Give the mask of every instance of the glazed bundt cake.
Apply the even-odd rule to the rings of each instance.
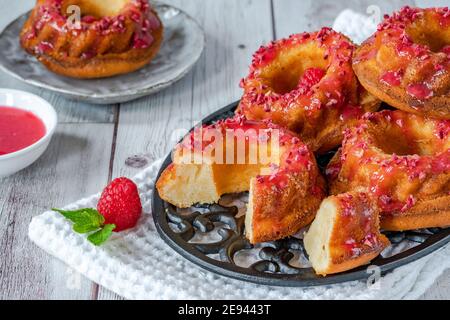
[[[285,39],[279,40],[259,49],[255,54],[250,69],[250,73],[241,83],[244,93],[237,112],[253,120],[270,119],[275,123],[299,134],[303,141],[315,152],[325,152],[335,148],[341,144],[343,137],[342,132],[346,127],[351,126],[358,117],[368,111],[377,111],[380,101],[372,97],[360,86],[352,68],[352,55],[355,48],[349,39],[329,28],[324,28],[318,32],[297,34]]]
[[[391,16],[387,16],[374,35],[362,44],[355,52],[353,64],[355,72],[363,86],[376,97],[397,108],[415,114],[441,119],[450,119],[450,10],[446,8],[433,8],[423,9],[406,7]]]
[[[432,120],[400,111],[385,111],[377,113],[367,113],[357,126],[347,131],[342,147],[332,160],[327,169],[331,193],[335,195],[351,191],[359,191],[366,192],[376,199],[381,211],[381,224],[383,229],[397,231],[433,227],[450,226],[450,120]]]
[[[221,121],[212,125],[196,129],[177,145],[173,154],[173,162],[162,174],[156,184],[160,197],[166,201],[180,208],[186,208],[198,203],[217,203],[223,194],[250,191],[245,224],[247,237],[253,243],[276,240],[292,235],[311,222],[325,194],[324,180],[319,172],[314,156],[296,135],[267,121],[259,122],[247,120],[242,116]]]
[[[304,245],[311,264],[317,274],[324,276],[330,274],[342,272],[367,264],[382,252],[390,243],[388,239],[380,233],[378,205],[365,193],[352,192],[329,197],[323,201],[315,218],[304,238]]]
[[[145,0],[38,0],[36,5],[24,26],[20,37],[22,47],[29,53],[36,56],[49,70],[62,75],[78,78],[102,78],[135,71],[149,63],[157,53],[162,43],[163,27],[156,13]],[[77,7],[80,11],[77,17]]]

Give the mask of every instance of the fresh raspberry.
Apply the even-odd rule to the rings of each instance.
[[[113,232],[119,232],[126,229],[133,228],[136,224],[142,213],[142,207],[137,187],[134,182],[126,178],[117,178],[110,183],[103,191],[97,206],[97,210],[105,217],[105,224],[112,224],[117,225]]]
[[[305,93],[309,92],[314,85],[318,84],[325,75],[325,71],[323,69],[319,68],[308,68],[304,73],[302,77],[300,78],[298,87],[302,89]]]

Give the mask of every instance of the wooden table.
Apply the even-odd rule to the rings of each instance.
[[[181,8],[197,19],[206,31],[207,41],[205,52],[196,67],[185,78],[161,93],[128,103],[105,106],[84,104],[67,100],[57,95],[22,84],[4,73],[0,73],[0,87],[15,88],[37,93],[52,103],[56,107],[59,118],[58,128],[49,148],[42,158],[29,168],[0,182],[0,299],[115,299],[120,297],[73,272],[61,262],[48,255],[31,243],[26,235],[31,217],[53,207],[59,207],[101,190],[113,176],[134,176],[148,162],[166,155],[182,133],[206,115],[240,98],[239,80],[246,74],[252,54],[261,44],[296,32],[316,30],[322,26],[330,26],[341,9],[350,8],[365,13],[369,5],[378,5],[384,14],[414,1],[366,0],[362,1],[306,0],[188,0],[163,0]],[[9,1],[0,0],[0,7],[8,12],[0,17],[0,28],[33,6],[34,0]],[[442,276],[422,298],[450,298],[450,270]],[[436,1],[416,1],[417,5],[448,5],[448,0]]]

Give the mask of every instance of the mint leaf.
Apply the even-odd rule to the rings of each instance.
[[[112,224],[107,224],[100,230],[88,236],[88,240],[93,244],[97,246],[101,245],[102,244],[109,239],[113,231],[116,227],[116,225]]]
[[[86,209],[82,209],[74,211],[68,211],[57,209],[52,209],[52,210],[61,214],[66,218],[74,223],[73,230],[78,233],[82,233],[82,234],[91,232],[97,230],[102,227],[105,221],[104,217],[100,214],[97,210],[89,208],[84,208]]]
[[[94,225],[90,224],[74,224],[73,226],[73,230],[78,233],[83,234],[89,233],[95,231],[99,229],[99,226]]]
[[[54,211],[59,213],[72,222],[73,222],[73,230],[78,233],[82,234],[91,233],[87,239],[93,244],[97,246],[102,244],[109,239],[113,231],[117,226],[113,224],[104,225],[105,221],[104,217],[96,210],[91,208],[87,208],[74,211],[69,211],[57,209],[51,209]]]

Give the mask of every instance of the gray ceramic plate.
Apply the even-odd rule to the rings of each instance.
[[[125,102],[157,92],[169,86],[187,74],[200,57],[204,47],[205,37],[202,29],[195,20],[181,10],[171,6],[157,2],[153,3],[165,27],[164,41],[161,50],[153,61],[145,67],[133,73],[109,78],[93,80],[84,80],[74,79],[57,75],[49,71],[33,57],[24,52],[19,43],[19,34],[28,14],[21,16],[4,29],[0,36],[0,48],[2,48],[2,55],[0,55],[0,68],[11,75],[29,84],[55,92],[68,98],[98,104],[108,104]]]

